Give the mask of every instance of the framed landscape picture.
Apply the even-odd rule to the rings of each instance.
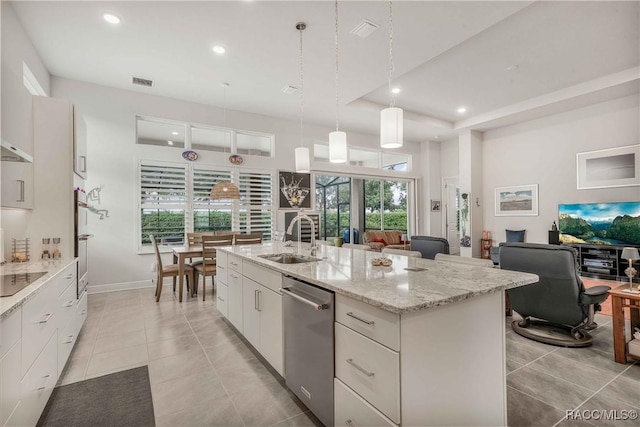
[[[636,186],[640,185],[640,145],[627,146],[581,153],[577,153],[577,189],[586,189],[631,186]]]
[[[495,216],[538,216],[538,184],[531,185],[525,185],[509,187],[501,187],[495,189]]]

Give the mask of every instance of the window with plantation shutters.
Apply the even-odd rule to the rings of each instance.
[[[185,214],[187,206],[187,170],[185,166],[150,162],[140,162],[139,169],[141,228],[141,245],[150,245],[150,235],[155,235],[162,244],[182,244],[185,233]]]
[[[231,171],[227,170],[218,170],[193,167],[193,197],[192,201],[193,215],[193,228],[194,232],[221,231],[233,230],[233,203],[230,201],[212,201],[210,198],[210,193],[212,186],[219,182],[226,181],[231,181]]]
[[[263,236],[263,240],[270,240],[272,235],[272,229],[274,221],[273,184],[273,178],[271,173],[246,171],[240,171],[238,177],[238,185],[241,197],[240,196],[238,219],[239,230],[244,233],[251,233],[262,232]]]

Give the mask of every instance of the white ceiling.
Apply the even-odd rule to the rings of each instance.
[[[85,2],[21,1],[12,4],[51,74],[98,84],[219,106],[223,105],[221,82],[228,82],[227,108],[295,120],[299,120],[299,95],[287,95],[279,91],[286,85],[299,86],[299,34],[294,25],[301,20],[308,24],[303,34],[305,121],[334,127],[335,123],[334,1],[273,2],[269,1],[205,1],[191,2],[143,1]],[[516,1],[470,2],[394,1],[393,6],[395,85],[403,90],[396,97],[396,105],[405,110],[405,139],[416,141],[448,137],[465,128],[484,130],[640,91],[640,10],[638,1],[536,2]],[[340,1],[340,130],[378,134],[380,109],[388,105],[388,31],[389,3],[384,1]],[[348,32],[365,18],[380,25],[370,37],[362,39]],[[131,75],[155,80],[153,89],[131,86]],[[123,19],[117,27],[105,22],[101,16],[108,11]],[[227,47],[227,53],[220,57],[210,50],[215,43]],[[463,116],[455,111],[462,104],[469,109]]]

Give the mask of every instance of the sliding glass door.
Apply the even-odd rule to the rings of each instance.
[[[374,230],[400,230],[404,233],[408,233],[408,211],[407,207],[408,197],[408,182],[382,179],[366,179],[364,182],[364,207],[365,231]]]

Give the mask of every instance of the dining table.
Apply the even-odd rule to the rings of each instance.
[[[178,264],[179,274],[178,272],[179,282],[179,302],[182,302],[183,296],[183,290],[185,270],[186,258],[194,258],[201,257],[203,253],[202,245],[192,245],[188,246],[172,247],[173,257],[173,263]],[[191,284],[192,294],[196,283]]]

